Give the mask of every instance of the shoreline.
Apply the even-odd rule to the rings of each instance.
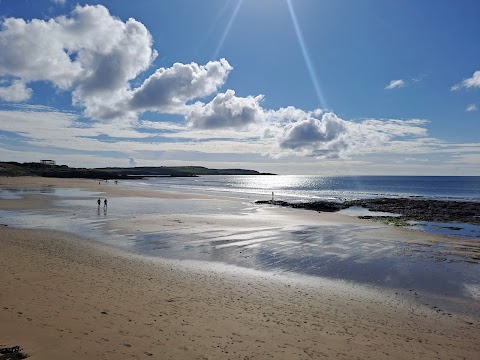
[[[406,358],[471,357],[480,351],[477,340],[480,336],[480,293],[471,298],[458,298],[448,307],[409,288],[402,290],[368,286],[360,282],[297,274],[281,271],[266,272],[261,268],[246,269],[235,265],[237,260],[250,256],[258,262],[261,247],[270,240],[261,233],[279,237],[272,242],[289,243],[293,234],[316,234],[323,229],[331,229],[334,243],[350,236],[345,229],[363,233],[344,254],[358,248],[360,239],[366,244],[365,257],[380,238],[387,247],[400,240],[406,249],[420,246],[419,251],[434,248],[449,260],[468,257],[472,241],[451,241],[447,238],[378,225],[343,215],[267,207],[249,210],[230,199],[202,195],[135,189],[94,181],[32,178],[14,183],[0,178],[0,187],[20,189],[19,198],[2,200],[2,208],[17,211],[35,209],[41,214],[48,209],[63,222],[76,219],[83,210],[86,216],[97,218],[89,210],[99,193],[109,197],[109,215],[99,219],[114,241],[105,243],[64,233],[35,229],[19,229],[8,226],[0,226],[0,323],[9,325],[0,327],[0,348],[18,345],[33,358],[44,359],[133,358],[251,359],[358,358]],[[162,237],[151,240],[151,245],[170,244],[169,251],[184,243],[195,253],[207,246],[216,254],[229,255],[230,262],[169,260],[133,249],[130,253],[115,245],[122,233],[136,235],[134,243],[143,243],[154,233]],[[22,193],[21,189],[45,188],[74,189],[60,204],[58,197],[48,193]],[[431,266],[467,268],[468,264],[419,258]],[[194,209],[196,203],[208,212],[200,214],[175,210],[178,203]],[[142,212],[133,217],[130,212],[134,206],[140,206]],[[155,206],[151,212],[148,207],[151,202],[159,202],[161,214]],[[406,254],[406,271],[412,254]],[[184,254],[187,248],[180,247],[177,252]],[[79,202],[86,202],[85,209],[79,208]],[[87,191],[81,197],[76,189]],[[176,236],[169,243],[168,233]]]

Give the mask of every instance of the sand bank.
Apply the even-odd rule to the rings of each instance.
[[[0,226],[0,347],[19,345],[34,359],[109,359],[130,358],[181,359],[359,359],[414,359],[475,358],[479,352],[480,325],[478,316],[419,304],[397,292],[316,277],[286,276],[227,266],[220,270],[210,263],[195,266],[195,262],[173,261],[130,254],[68,234],[39,230],[14,229],[9,226]],[[203,239],[192,238],[216,231],[221,233],[215,251],[234,249],[243,241],[260,241],[259,232],[268,232],[270,237],[289,228],[305,236],[305,230],[314,226],[332,227],[334,233],[350,226],[356,231],[361,228],[368,246],[383,238],[387,243],[399,240],[409,244],[449,243],[447,238],[371,224],[336,214],[320,214],[284,209],[267,208],[260,211],[235,214],[219,210],[222,215],[200,214],[153,214],[136,218],[126,216],[110,222],[111,228],[148,233],[174,231],[177,237],[191,246],[196,242],[202,244]],[[1,188],[55,187],[83,189],[110,197],[140,196],[161,199],[163,204],[181,199],[197,199],[197,195],[135,189],[87,180],[28,178],[0,178]],[[48,195],[29,195],[17,199],[1,199],[1,209],[41,209],[50,207]],[[466,305],[478,310],[479,302],[472,298]],[[61,209],[67,219],[72,216],[68,208]],[[460,248],[471,242],[451,243]],[[350,246],[358,248],[360,244],[357,238]],[[227,253],[241,256],[236,250]]]

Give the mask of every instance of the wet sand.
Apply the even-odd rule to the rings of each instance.
[[[317,277],[246,270],[233,264],[219,267],[210,262],[169,260],[131,254],[68,234],[42,230],[14,229],[9,226],[0,226],[0,347],[19,345],[34,359],[107,359],[130,358],[187,359],[312,359],[326,358],[355,359],[359,358],[430,359],[458,358],[474,359],[479,353],[480,324],[478,316],[463,312],[447,311],[417,301],[394,290],[365,286],[361,284]],[[279,224],[297,226],[297,218],[284,209],[267,209],[255,213],[255,222],[251,214],[229,214],[209,220],[208,215],[158,216],[154,214],[136,219],[112,221],[108,226],[135,231],[137,225],[146,234],[164,231],[168,226],[187,241],[196,234],[206,234],[213,230],[226,232],[218,245],[223,249],[236,248],[241,241],[249,241],[248,229],[255,233],[267,224],[272,228]],[[55,186],[78,188],[98,192],[98,182],[54,179],[0,179],[1,187]],[[401,238],[407,243],[443,243],[445,239],[426,234],[419,236],[411,232],[374,225],[364,236],[381,231],[389,239]],[[300,214],[304,226],[332,226],[339,230],[339,218],[348,227],[366,223],[360,220],[328,214]],[[132,190],[101,184],[107,196],[154,196],[164,199],[187,199],[193,195]],[[23,209],[48,207],[48,197],[38,194],[19,199],[1,200],[1,209]],[[465,306],[478,309],[478,298],[465,299]],[[247,238],[239,239],[238,232],[242,229]]]
[[[160,198],[169,199],[191,199],[193,194],[183,194],[178,192],[166,191],[153,191],[133,188],[119,184],[115,184],[111,179],[108,182],[88,179],[66,179],[54,178],[32,177],[28,176],[22,177],[4,177],[0,176],[0,187],[4,189],[27,189],[31,188],[40,189],[47,193],[49,188],[64,188],[81,189],[93,192],[99,192],[108,197],[120,197],[139,196]],[[8,208],[12,206],[16,206],[15,201],[5,200],[1,201],[7,201],[3,205]],[[195,193],[194,198],[204,198],[206,197]],[[27,205],[32,207],[32,202]]]

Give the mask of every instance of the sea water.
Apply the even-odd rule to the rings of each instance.
[[[457,176],[338,176],[334,177],[299,175],[261,175],[249,176],[235,175],[221,176],[209,175],[196,177],[174,177],[146,178],[139,180],[123,181],[131,186],[187,192],[203,192],[237,196],[252,200],[261,200],[270,199],[273,193],[276,200],[295,201],[323,200],[336,201],[342,201],[358,199],[386,197],[416,197],[424,199],[435,199],[480,202],[480,177],[476,176],[467,177]]]

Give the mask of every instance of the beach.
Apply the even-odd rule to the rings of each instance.
[[[59,222],[77,221],[91,203],[93,222],[109,235],[108,239],[94,239],[82,231],[66,232],[28,226],[17,227],[0,222],[0,348],[19,345],[32,359],[116,359],[120,358],[189,359],[386,359],[475,359],[480,352],[480,301],[473,275],[478,274],[477,240],[455,239],[381,225],[347,216],[273,207],[245,207],[232,198],[139,189],[90,180],[26,178],[0,178],[2,189],[82,189],[87,195],[71,194],[66,205],[47,192],[28,192],[0,200],[2,210],[16,212],[31,210],[43,214],[58,208],[55,216]],[[379,255],[371,260],[370,272],[378,271],[379,258],[390,251],[399,252],[398,242],[403,253],[396,257],[398,281],[391,277],[378,286],[360,277],[319,276],[335,268],[326,268],[318,275],[308,263],[302,267],[302,272],[286,271],[287,254],[294,249],[306,259],[319,259],[318,254],[327,250],[338,258],[357,250],[355,259],[340,265],[359,266],[358,257],[370,258],[376,250]],[[414,263],[425,262],[438,274],[445,269],[454,269],[443,289],[428,288],[428,282],[435,283],[434,277],[410,285],[402,274],[420,252]],[[316,246],[315,257],[306,257],[306,242],[311,247],[312,235],[323,231],[331,237]],[[109,213],[94,209],[96,197],[109,198]],[[280,243],[283,247],[270,245],[272,260],[259,250],[265,243]],[[116,246],[119,238],[129,238],[138,233],[133,244]],[[142,210],[131,216],[127,204],[140,204]],[[351,236],[341,251],[331,243]],[[167,211],[160,213],[151,203],[159,203]],[[123,213],[109,218],[121,204]],[[300,233],[303,241],[296,241],[289,235]],[[472,291],[461,296],[457,293],[464,288]],[[177,246],[189,243],[189,249]],[[166,252],[172,256],[155,256]],[[395,243],[395,250],[386,249]]]

